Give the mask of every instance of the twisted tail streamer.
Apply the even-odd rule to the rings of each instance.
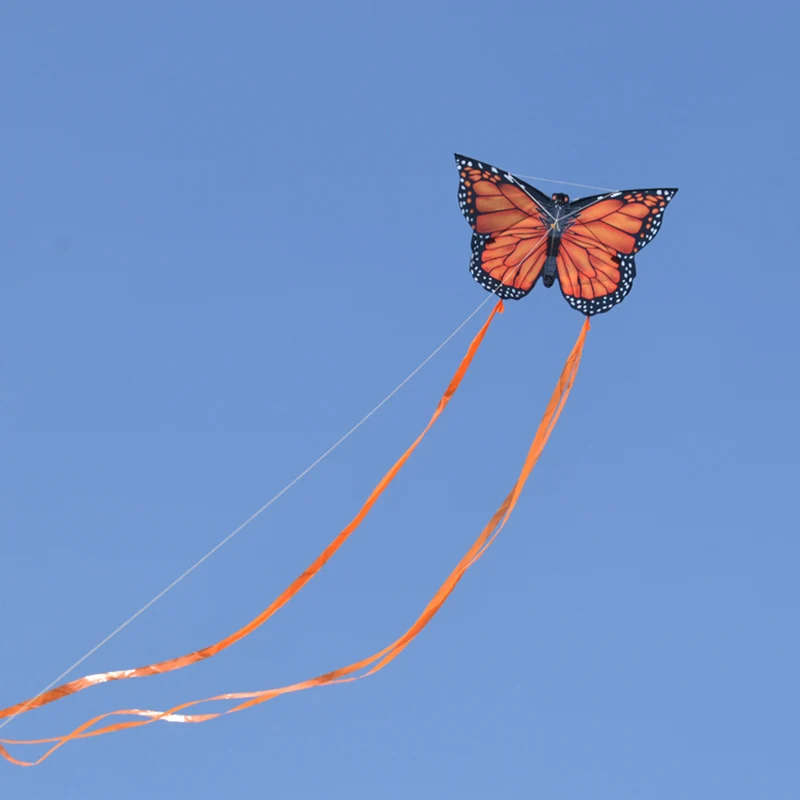
[[[131,669],[115,670],[86,676],[70,681],[32,698],[0,710],[0,719],[15,717],[103,683],[166,673],[181,669],[214,656],[250,635],[301,591],[319,572],[355,531],[439,418],[459,387],[479,348],[495,316],[503,311],[503,301],[499,300],[474,338],[429,421],[421,433],[378,483],[354,518],[327,546],[311,565],[287,587],[267,608],[245,625],[216,643],[182,656]]]
[[[278,688],[261,691],[223,694],[201,700],[186,702],[164,711],[137,709],[122,709],[93,717],[64,736],[27,740],[0,739],[0,755],[11,763],[22,766],[34,766],[41,763],[68,742],[136,728],[159,721],[181,723],[201,723],[256,706],[280,696],[320,686],[348,683],[373,675],[394,660],[419,634],[439,611],[469,568],[480,559],[506,524],[536,463],[541,455],[567,400],[575,380],[582,355],[586,336],[590,326],[587,317],[557,383],[514,486],[486,526],[411,627],[387,647],[369,657],[311,679]],[[12,756],[4,746],[42,745],[51,744],[50,748],[35,761],[25,761]],[[186,714],[180,712],[204,703],[234,701],[232,708],[216,713]],[[95,727],[98,723],[116,716],[133,716],[141,718]],[[439,405],[447,402],[447,393]]]

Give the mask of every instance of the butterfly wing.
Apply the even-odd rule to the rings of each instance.
[[[636,274],[634,256],[654,238],[660,228],[664,210],[678,189],[647,189],[621,192],[581,199],[570,205],[570,215],[574,217],[562,236],[557,258],[558,277],[562,292],[572,307],[589,316],[607,311],[624,299],[630,291]]]
[[[470,270],[475,280],[488,290],[503,298],[520,299],[530,292],[538,278],[546,259],[549,228],[547,221],[549,200],[542,192],[493,166],[459,155],[455,155],[460,177],[458,197],[462,212],[473,229]]]

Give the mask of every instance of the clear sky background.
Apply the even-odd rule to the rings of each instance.
[[[167,2],[10,2],[0,12],[3,123],[0,129],[0,575],[0,707],[36,693],[284,486],[408,374],[486,295],[468,274],[469,230],[457,207],[454,150],[519,173],[614,187],[680,186],[657,240],[638,258],[639,276],[627,301],[594,321],[574,394],[509,526],[426,631],[389,669],[357,685],[311,690],[205,726],[162,725],[70,745],[36,771],[0,764],[0,795],[10,800],[185,797],[364,798],[530,797],[565,800],[800,797],[798,749],[798,420],[795,34],[797,19],[792,3],[376,3]],[[210,662],[164,677],[104,686],[14,721],[0,735],[16,738],[64,733],[93,713],[128,706],[159,708],[221,692],[267,688],[313,676],[373,653],[406,629],[497,507],[513,481],[582,317],[542,285],[497,320],[458,396],[363,527],[307,589],[257,634]],[[86,673],[130,667],[177,655],[217,640],[259,612],[353,515],[374,484],[426,422],[486,310],[359,432],[223,550],[83,666]]]

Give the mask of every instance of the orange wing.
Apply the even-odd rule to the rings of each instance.
[[[456,160],[459,170],[459,204],[473,231],[470,270],[476,281],[489,291],[497,294],[500,298],[520,299],[530,292],[538,278],[546,259],[549,227],[546,223],[542,203],[546,197],[533,187],[492,166],[456,155]]]
[[[659,230],[666,206],[678,189],[649,189],[614,193],[580,201],[581,210],[574,214],[574,221],[568,223],[561,240],[557,258],[558,277],[562,292],[570,305],[588,316],[607,311],[625,298],[629,292],[636,274],[634,255],[651,241]]]

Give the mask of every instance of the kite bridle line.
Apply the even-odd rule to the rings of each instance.
[[[521,175],[517,175],[509,173],[513,177],[534,180],[558,184],[598,190],[605,192],[594,202],[600,202],[621,191],[617,189],[610,189],[603,187],[550,179],[537,176]],[[536,204],[543,211],[556,223],[561,222],[562,224],[576,217],[585,209],[580,208],[568,214],[561,218],[556,219],[533,198],[531,198]],[[603,244],[593,231],[587,227],[587,232],[604,248]],[[524,263],[534,250],[532,250],[521,263]],[[530,196],[526,191],[526,195]],[[538,241],[534,248],[538,245]]]
[[[534,180],[556,184],[597,190],[602,192],[606,195],[598,198],[598,202],[622,190],[578,183],[541,177],[542,176],[518,175],[514,174],[514,176],[523,179]],[[585,209],[581,208],[556,221],[564,222],[576,216]],[[547,214],[553,219],[552,214]]]
[[[493,298],[502,284],[495,291],[491,292],[432,352],[389,393],[330,447],[249,517],[150,600],[45,687],[32,697],[18,710],[0,723],[0,731],[20,715],[24,713],[41,697],[71,674],[80,666],[154,605],[258,517],[331,454],[363,425],[426,366]]]
[[[603,192],[612,193],[619,190],[607,189],[609,188],[564,181],[546,178],[538,176],[520,175],[516,175],[516,177],[532,180],[536,180],[549,183],[564,185],[582,188],[594,189]]]
[[[558,216],[554,216],[549,209],[544,206],[526,190],[524,186],[519,185],[517,178],[526,178],[560,184],[586,188],[599,189],[606,193],[598,197],[595,201],[595,203],[606,199],[612,195],[617,193],[621,190],[607,189],[603,187],[599,187],[562,181],[558,181],[532,176],[516,175],[512,173],[506,173],[505,177],[520,188],[533,203],[538,207],[540,211],[546,215],[552,220],[554,224],[563,223],[575,217],[585,209],[583,207],[575,210],[563,217],[560,216],[560,210]]]

